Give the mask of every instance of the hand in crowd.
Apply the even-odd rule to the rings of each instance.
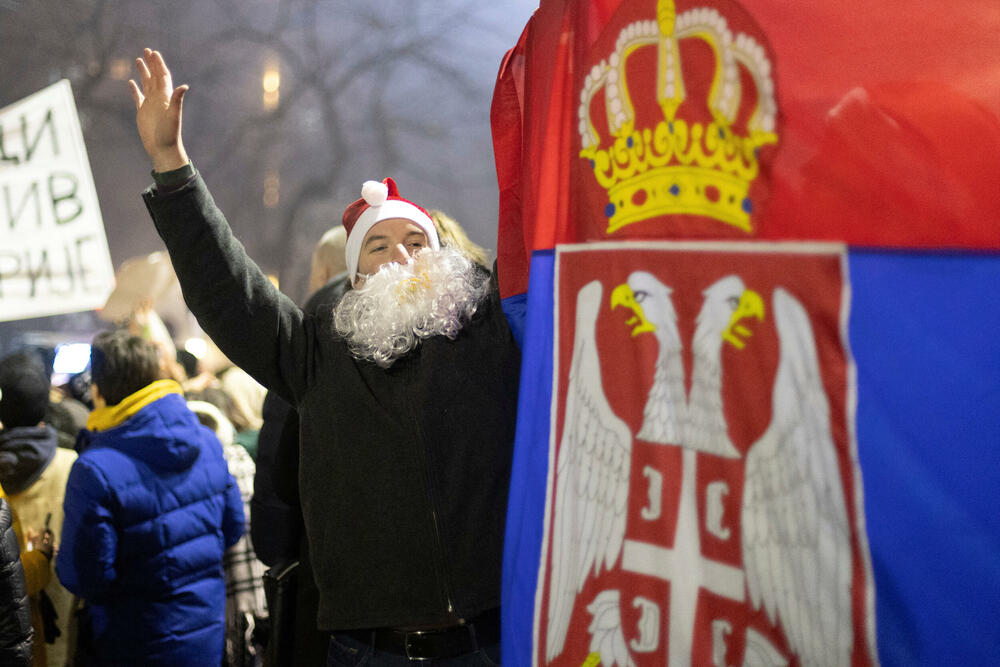
[[[130,79],[129,84],[137,110],[136,123],[143,145],[152,160],[154,171],[163,172],[179,168],[187,164],[188,158],[181,138],[182,104],[184,95],[188,89],[187,84],[174,88],[171,75],[160,53],[146,48],[142,57],[135,59],[141,87]]]
[[[211,387],[220,387],[221,384],[215,374],[208,372],[202,372],[196,376],[186,379],[181,382],[185,393],[194,393],[201,392]]]
[[[54,539],[53,531],[46,529],[40,533],[28,528],[25,534],[26,538],[31,550],[37,551],[43,554],[47,559],[51,561],[55,554]]]

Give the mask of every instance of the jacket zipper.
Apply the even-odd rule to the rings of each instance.
[[[441,537],[437,513],[432,499],[432,518],[435,532],[435,536],[441,563],[442,581],[447,608],[447,613],[452,616],[454,615],[454,608],[452,602],[448,585],[445,560],[444,555],[443,543]]]
[[[418,425],[418,430],[421,442],[421,449],[423,456],[423,469],[434,529],[435,542],[437,549],[437,562],[439,569],[444,597],[446,604],[446,611],[449,616],[455,617],[454,608],[448,584],[447,566],[437,511],[436,495],[433,490],[432,479],[427,441],[416,415],[414,413],[412,423]],[[412,371],[407,374],[412,376]]]

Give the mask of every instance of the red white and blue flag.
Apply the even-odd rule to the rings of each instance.
[[[1000,5],[984,0],[942,4],[741,0],[544,0],[500,68],[493,104],[494,141],[501,195],[498,255],[502,297],[519,330],[524,356],[504,565],[504,663],[519,665],[744,665],[989,664],[1000,655],[1000,516],[991,503],[1000,479],[1000,347],[993,341],[1000,324],[1000,72],[993,52],[1000,41]]]

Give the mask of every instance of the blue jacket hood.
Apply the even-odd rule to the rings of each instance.
[[[203,426],[188,408],[184,397],[178,394],[169,394],[147,405],[119,425],[101,432],[90,432],[86,448],[105,446],[111,447],[141,461],[154,470],[168,472],[179,472],[189,469],[197,459],[201,450],[197,443],[202,442],[207,434],[212,435],[210,430]]]

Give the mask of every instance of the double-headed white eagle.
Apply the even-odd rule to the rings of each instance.
[[[747,592],[754,609],[764,608],[770,622],[782,626],[790,648],[805,665],[841,665],[849,663],[852,643],[850,529],[813,332],[805,309],[785,289],[776,288],[772,300],[781,353],[773,388],[772,417],[769,427],[747,453],[742,508],[742,550]],[[613,413],[603,390],[595,331],[604,293],[600,281],[592,281],[578,292],[574,344],[555,482],[554,514],[550,537],[552,564],[547,610],[546,657],[550,662],[562,653],[577,594],[589,578],[616,567],[625,539],[632,437],[628,426]],[[724,277],[705,290],[692,341],[693,364],[690,393],[685,390],[682,344],[669,288],[648,272],[638,271],[613,290],[610,305],[631,310],[632,336],[653,333],[659,342],[659,355],[638,438],[728,458],[742,456],[729,438],[722,405],[722,345],[727,342],[742,349],[751,332],[741,322],[748,318],[763,319],[763,301],[735,275]],[[603,636],[594,635],[591,650],[600,650],[604,664],[634,665],[621,632],[605,624]],[[603,606],[606,618],[620,618],[619,610]]]

